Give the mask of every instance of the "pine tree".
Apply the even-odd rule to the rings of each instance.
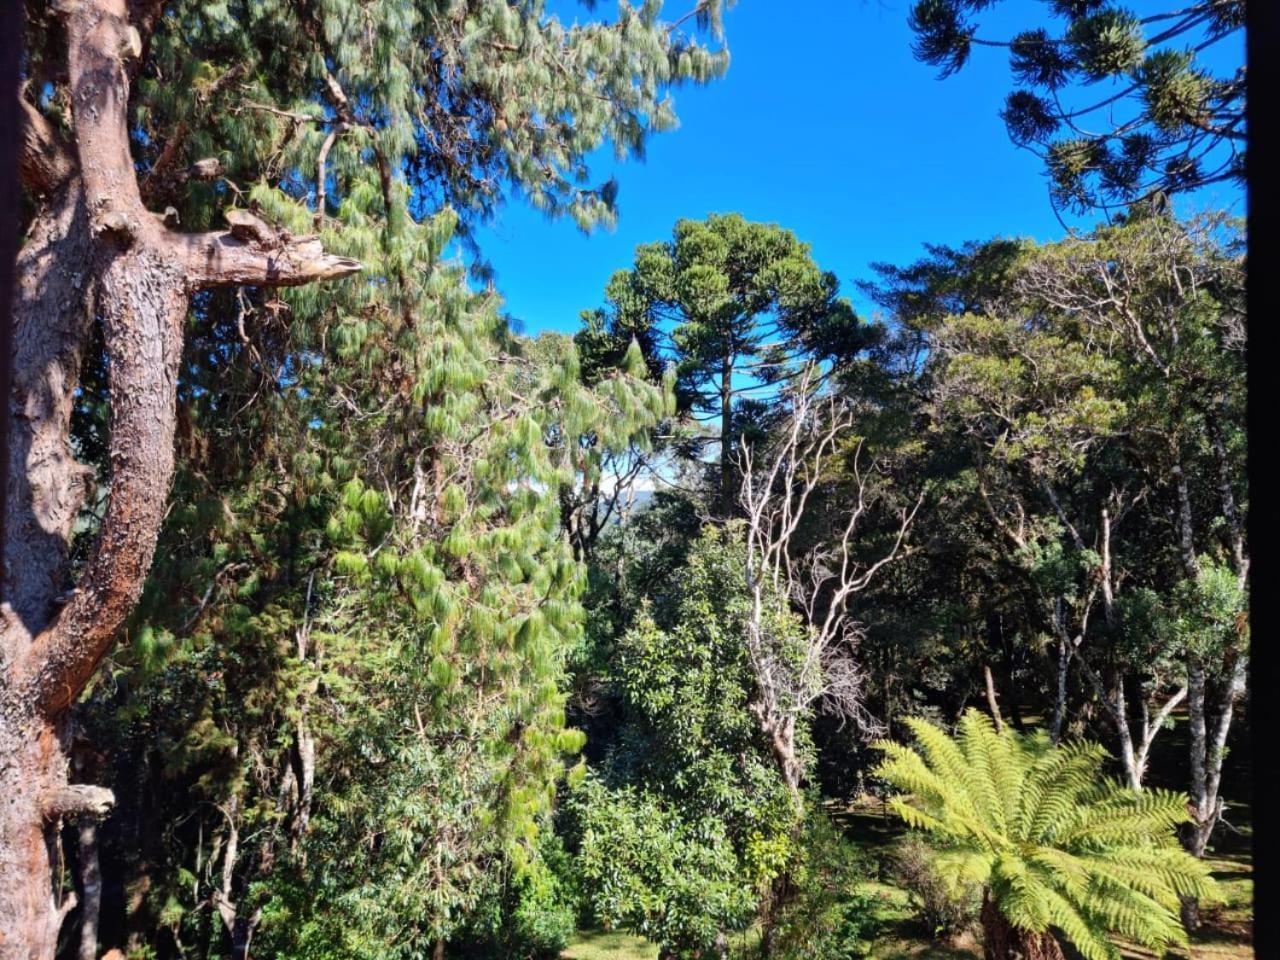
[[[875,773],[906,794],[889,800],[892,807],[910,826],[931,833],[941,844],[935,863],[948,877],[982,885],[985,894],[982,915],[987,960],[1059,960],[1063,956],[1055,931],[1065,935],[1087,960],[1119,960],[1116,936],[1158,951],[1187,940],[1178,918],[1179,896],[1207,896],[1214,889],[1206,866],[1180,849],[1173,828],[1188,819],[1186,795],[1157,790],[1138,794],[1100,774],[1105,752],[1097,745],[1083,741],[1055,747],[1043,733],[1021,735],[1007,728],[998,732],[989,717],[972,708],[965,713],[954,738],[924,719],[907,720],[920,746],[913,748],[885,740],[877,745],[886,757]]]
[[[0,817],[0,846],[32,851],[31,857],[0,858],[0,927],[20,931],[33,956],[47,957],[74,902],[52,884],[48,857],[59,815],[98,814],[112,797],[102,789],[64,790],[67,763],[55,736],[135,607],[166,512],[175,431],[188,452],[222,434],[261,442],[220,476],[279,490],[266,476],[277,469],[308,511],[293,518],[307,535],[338,489],[355,477],[385,494],[385,479],[358,455],[407,451],[427,430],[426,480],[427,514],[455,509],[457,493],[442,482],[468,401],[449,393],[494,358],[438,357],[425,332],[450,319],[432,314],[475,305],[441,296],[441,285],[464,286],[460,271],[434,269],[455,228],[461,240],[512,191],[585,227],[614,217],[616,184],[592,182],[583,158],[607,141],[622,153],[640,152],[648,135],[674,125],[669,88],[722,73],[728,57],[697,38],[719,32],[719,3],[699,4],[695,21],[663,22],[657,4],[622,8],[616,21],[564,26],[538,3],[476,2],[354,3],[332,0],[172,4],[135,0],[75,0],[28,10],[23,176],[31,213],[15,315],[12,469],[4,549],[4,680],[0,688],[0,740],[24,762],[0,769],[6,791],[25,800]],[[266,570],[225,569],[226,545],[215,539],[206,558],[171,540],[200,586],[160,578],[199,615],[238,590],[258,603],[208,632],[219,643],[288,638],[319,615],[310,575],[273,563],[288,553],[274,533],[234,522],[231,542]],[[535,475],[546,467],[539,415],[516,403],[505,438],[527,449],[514,460]],[[234,952],[245,956],[258,908],[218,888],[218,913],[228,919]],[[328,405],[300,423],[263,420],[261,432],[241,429],[248,410],[321,397]],[[463,337],[476,350],[501,342],[503,321],[490,304]],[[517,498],[521,536],[550,521],[535,490]],[[280,296],[270,288],[348,275],[359,266],[365,277],[337,288]],[[338,555],[309,540],[299,558],[324,566]],[[580,394],[560,415],[590,433]],[[490,385],[500,396],[535,388],[536,377]],[[292,458],[271,445],[286,433],[305,440]],[[375,422],[400,433],[373,437],[350,426]],[[225,506],[249,502],[225,487],[211,491]],[[312,487],[310,474],[328,463],[331,486]],[[92,478],[102,481],[106,505],[92,502]],[[266,525],[281,517],[265,505],[253,509]],[[503,577],[515,577],[522,553],[504,563]],[[557,460],[554,477],[572,482],[572,471]],[[228,730],[205,727],[213,744]],[[279,846],[252,853],[263,863]],[[388,407],[403,418],[378,421]]]
[[[136,645],[123,656],[110,686],[127,692],[95,705],[97,730],[141,749],[157,734],[187,743],[167,767],[184,785],[171,814],[184,822],[170,862],[149,867],[152,895],[139,911],[143,926],[172,925],[186,942],[251,941],[270,956],[336,949],[343,956],[387,956],[393,945],[410,956],[456,934],[469,912],[511,874],[537,874],[537,841],[565,758],[582,744],[564,720],[563,664],[579,641],[583,572],[562,536],[557,491],[581,482],[582,463],[564,437],[594,436],[601,455],[644,434],[664,408],[662,390],[620,371],[584,387],[568,337],[520,338],[507,331],[496,296],[469,292],[459,265],[425,264],[414,272],[426,279],[410,325],[386,307],[331,328],[324,355],[308,354],[283,400],[251,407],[262,447],[248,468],[212,482],[200,456],[179,477],[192,502],[172,512]],[[189,885],[180,880],[204,842],[218,871]],[[429,221],[428,255],[439,255],[453,217]],[[127,829],[144,797],[125,789],[119,830]],[[126,861],[107,868],[130,887],[142,865]],[[378,376],[393,349],[402,356],[399,381]],[[227,429],[215,409],[192,433]],[[229,842],[252,833],[257,850]],[[415,935],[402,935],[404,917],[415,917]],[[114,826],[104,838],[109,847],[122,841]]]

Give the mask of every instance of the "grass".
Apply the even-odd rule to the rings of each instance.
[[[618,932],[588,931],[580,931],[561,954],[562,960],[656,960],[658,953],[657,946],[640,937]]]

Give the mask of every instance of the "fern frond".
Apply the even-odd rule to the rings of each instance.
[[[1116,936],[1158,950],[1187,940],[1179,919],[1180,896],[1211,899],[1216,892],[1207,866],[1178,845],[1174,828],[1188,818],[1185,795],[1159,790],[1136,793],[1117,781],[1100,776],[1106,752],[1096,744],[1081,742],[1054,747],[1043,735],[1023,736],[1007,729],[998,733],[988,717],[971,709],[961,720],[954,738],[924,720],[911,722],[920,750],[889,743],[879,745],[886,758],[876,773],[911,797],[894,797],[890,806],[911,826],[939,836],[947,845],[936,856],[936,867],[949,882],[980,882],[1006,919],[1018,928],[1039,933],[1053,928],[1069,938],[1088,960],[1116,960],[1121,955],[1110,938]]]

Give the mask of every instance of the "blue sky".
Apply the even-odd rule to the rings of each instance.
[[[944,82],[910,55],[909,0],[742,0],[724,16],[731,61],[727,76],[705,87],[685,87],[674,91],[680,128],[649,140],[646,160],[615,164],[609,148],[592,165],[600,181],[613,172],[620,183],[618,227],[585,235],[569,220],[554,221],[515,200],[478,234],[510,313],[526,332],[576,330],[580,311],[599,305],[610,273],[630,264],[636,244],[667,238],[676,219],[737,210],[750,219],[779,223],[810,244],[821,267],[835,273],[861,313],[872,312],[852,282],[870,276],[871,261],[908,263],[920,256],[922,241],[953,244],[1000,235],[1052,240],[1064,233],[1049,204],[1039,159],[1011,145],[997,111],[1011,84],[1006,58],[1001,50],[977,48],[968,66]],[[1027,27],[1026,16],[1041,16],[1044,4],[1007,0],[982,16],[983,34],[1004,37]],[[1182,207],[1228,206],[1243,214],[1240,191],[1221,183]],[[1243,37],[1222,43],[1214,58],[1241,63]],[[678,0],[668,0],[669,16],[684,11]],[[1140,14],[1164,4],[1132,3]],[[604,0],[595,15],[610,16],[609,2]]]

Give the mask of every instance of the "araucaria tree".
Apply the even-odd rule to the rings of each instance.
[[[839,296],[835,275],[820,270],[809,250],[791,231],[729,215],[712,215],[706,221],[680,220],[674,227],[672,240],[638,246],[633,269],[616,272],[606,287],[607,306],[584,314],[585,328],[577,337],[587,356],[617,357],[634,338],[654,359],[675,361],[679,409],[701,422],[713,423],[711,434],[718,447],[718,510],[723,517],[732,513],[736,504],[735,458],[741,418],[750,415],[751,400],[765,400],[782,385],[796,376],[808,360],[833,365],[849,360],[871,343],[872,329],[859,320],[847,300]]]
[[[1225,180],[1244,183],[1246,70],[1242,61],[1229,73],[1217,75],[1206,63],[1205,49],[1237,43],[1245,23],[1245,0],[1203,0],[1141,17],[1107,0],[1055,0],[1047,5],[1054,17],[1009,37],[987,36],[976,19],[991,0],[918,0],[911,9],[910,24],[916,36],[913,49],[918,59],[941,68],[944,77],[964,67],[976,45],[1007,49],[1017,89],[1007,96],[1002,113],[1012,143],[1035,152],[1045,163],[1054,204],[1077,209],[1116,207],[1160,193],[1171,195]],[[1104,80],[1114,84],[1102,91],[1095,86]]]
[[[1173,828],[1188,819],[1186,796],[1168,791],[1135,792],[1100,775],[1105,751],[1088,741],[1054,747],[1045,734],[1021,735],[1009,729],[998,731],[988,716],[970,708],[953,737],[925,720],[907,721],[919,744],[915,749],[888,740],[878,744],[886,758],[875,772],[906,795],[893,798],[890,805],[907,823],[932,835],[941,845],[935,864],[952,880],[980,884],[984,892],[982,918],[985,960],[1060,960],[1064,955],[1054,931],[1060,931],[1089,960],[1118,960],[1117,936],[1158,951],[1187,939],[1178,918],[1180,896],[1207,896],[1213,889],[1207,866],[1180,848]]]
[[[362,343],[371,328],[385,335],[361,359],[379,367],[385,403],[417,410],[432,432],[417,474],[409,461],[406,523],[414,530],[457,511],[450,470],[460,476],[456,413],[444,401],[456,372],[433,366],[432,344],[413,333],[424,304],[440,305],[443,276],[430,268],[452,226],[417,216],[448,204],[460,211],[462,232],[514,186],[539,206],[587,225],[614,217],[615,186],[592,183],[581,158],[607,140],[625,154],[674,121],[666,89],[681,81],[705,81],[721,72],[727,59],[660,17],[656,4],[622,10],[617,21],[565,28],[537,3],[476,2],[160,3],[153,0],[64,0],[27,7],[22,174],[30,216],[20,257],[14,320],[13,391],[5,400],[9,424],[0,674],[0,958],[51,958],[62,922],[76,905],[52,869],[64,820],[102,813],[113,797],[100,787],[67,784],[67,715],[119,638],[147,579],[175,468],[174,431],[197,447],[210,421],[229,422],[261,396],[287,392],[340,341]],[[199,377],[242,366],[255,386],[239,397],[207,393]],[[275,295],[271,290],[354,275],[364,265],[365,275],[331,297]],[[300,629],[312,622],[314,597],[333,596],[322,584],[315,593],[292,590]],[[506,406],[523,439],[537,444],[541,425]],[[354,579],[358,563],[331,552],[321,567]],[[370,496],[346,507],[376,526],[380,507]],[[718,31],[718,3],[703,3],[696,23]],[[352,481],[351,460],[332,451],[335,475]],[[234,571],[220,569],[204,594],[207,601]],[[407,558],[421,547],[408,533],[397,548]],[[359,410],[373,395],[338,391]],[[237,956],[247,956],[249,941],[230,930]],[[528,481],[546,461],[522,461]],[[187,410],[207,417],[192,430]],[[500,696],[531,697],[504,686]],[[297,655],[308,655],[303,628]]]

